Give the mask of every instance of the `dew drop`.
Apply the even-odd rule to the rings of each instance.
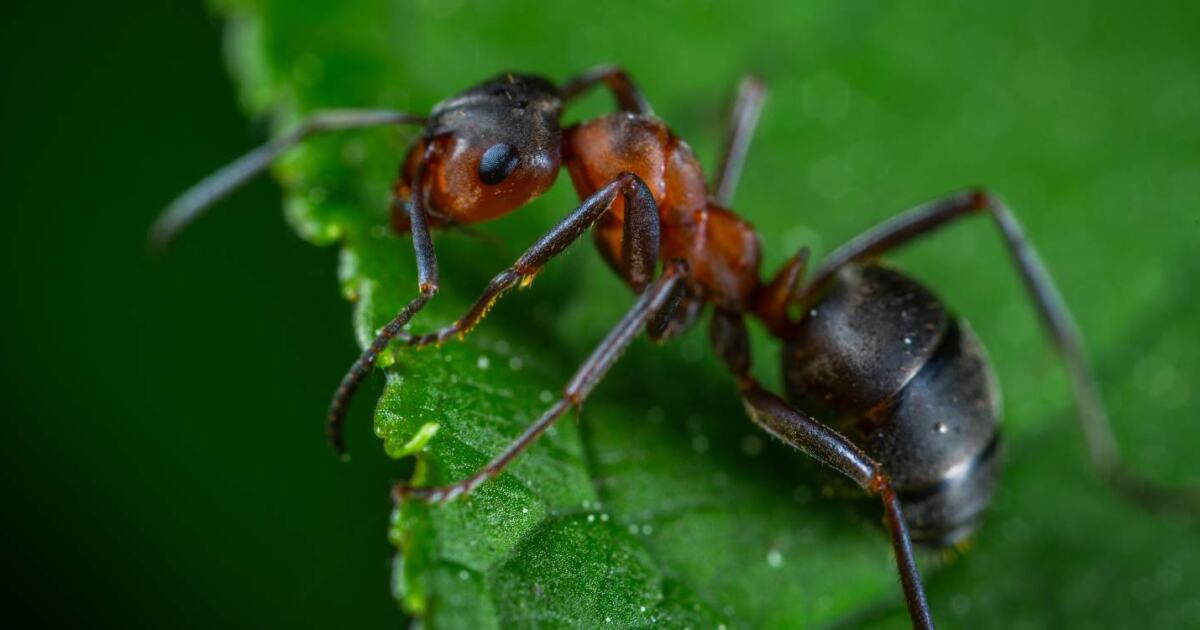
[[[477,367],[482,370],[488,369],[490,365],[490,361],[488,357],[484,356],[480,356],[477,360]]]
[[[773,568],[778,568],[782,566],[783,560],[781,552],[775,548],[768,551],[766,558],[768,565]]]
[[[936,432],[939,434],[944,434],[948,433],[949,429],[946,423],[942,422],[937,422],[934,427]]]
[[[539,395],[539,400],[543,403],[550,403],[553,399],[553,394],[548,390],[542,390]]]
[[[523,360],[519,357],[514,356],[509,360],[508,364],[510,368],[515,371],[520,370],[523,366]]]

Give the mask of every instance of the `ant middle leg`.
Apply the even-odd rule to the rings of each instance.
[[[710,189],[712,198],[719,206],[728,207],[732,201],[750,144],[759,120],[767,92],[766,83],[760,78],[753,75],[746,75],[740,82],[730,118],[714,179]]]
[[[449,501],[471,492],[483,483],[499,474],[505,467],[571,408],[579,407],[644,326],[663,311],[669,311],[677,301],[677,290],[687,272],[686,262],[676,260],[667,264],[661,276],[642,293],[632,307],[594,350],[572,377],[564,389],[562,397],[547,410],[502,452],[469,477],[447,485],[435,487],[413,487],[401,482],[393,487],[394,500],[414,499],[429,502]]]
[[[853,239],[830,254],[805,290],[806,295],[815,295],[830,282],[837,270],[849,263],[872,259],[965,217],[987,213],[1000,233],[1011,261],[1017,270],[1042,323],[1065,365],[1076,402],[1077,414],[1092,465],[1117,492],[1145,508],[1164,511],[1178,511],[1200,516],[1200,490],[1194,487],[1167,488],[1145,479],[1127,469],[1122,460],[1096,380],[1086,356],[1081,335],[1071,314],[1046,268],[1012,212],[996,195],[984,190],[972,190],[950,196],[907,211]]]
[[[751,419],[769,433],[846,476],[867,491],[881,498],[907,606],[914,628],[930,629],[934,627],[900,502],[885,471],[857,446],[833,429],[815,420],[763,388],[748,374],[750,358],[749,343],[742,314],[718,308],[712,318],[710,336],[713,347],[726,366],[737,378],[742,400]]]

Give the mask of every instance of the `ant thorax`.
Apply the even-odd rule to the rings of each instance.
[[[691,147],[656,117],[625,112],[617,112],[568,128],[564,135],[564,161],[579,196],[583,199],[623,172],[632,172],[644,181],[653,194],[661,215],[662,239],[660,254],[663,260],[684,259],[691,268],[690,290],[697,297],[730,309],[748,310],[754,292],[759,286],[760,244],[752,226],[732,212],[715,204],[710,198],[703,171]],[[624,209],[622,199],[617,199],[609,213],[597,222],[595,239],[600,252],[609,263],[620,270],[621,238]]]

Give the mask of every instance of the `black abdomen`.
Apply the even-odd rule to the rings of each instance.
[[[885,468],[903,502],[905,517],[914,541],[932,545],[949,545],[973,532],[989,502],[998,471],[999,433],[999,394],[983,348],[964,320],[952,317],[934,294],[911,278],[886,267],[873,265],[845,267],[803,320],[785,348],[783,366],[788,395],[801,408],[845,434]]]

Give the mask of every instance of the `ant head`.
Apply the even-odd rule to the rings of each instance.
[[[546,80],[522,75],[506,74],[481,84],[435,107],[421,142],[410,153],[405,177],[417,189],[423,184],[413,181],[421,161],[426,160],[423,185],[428,187],[430,210],[458,223],[469,223],[487,220],[515,210],[549,189],[556,179],[561,161],[561,132],[559,121],[562,105],[556,88]]]

